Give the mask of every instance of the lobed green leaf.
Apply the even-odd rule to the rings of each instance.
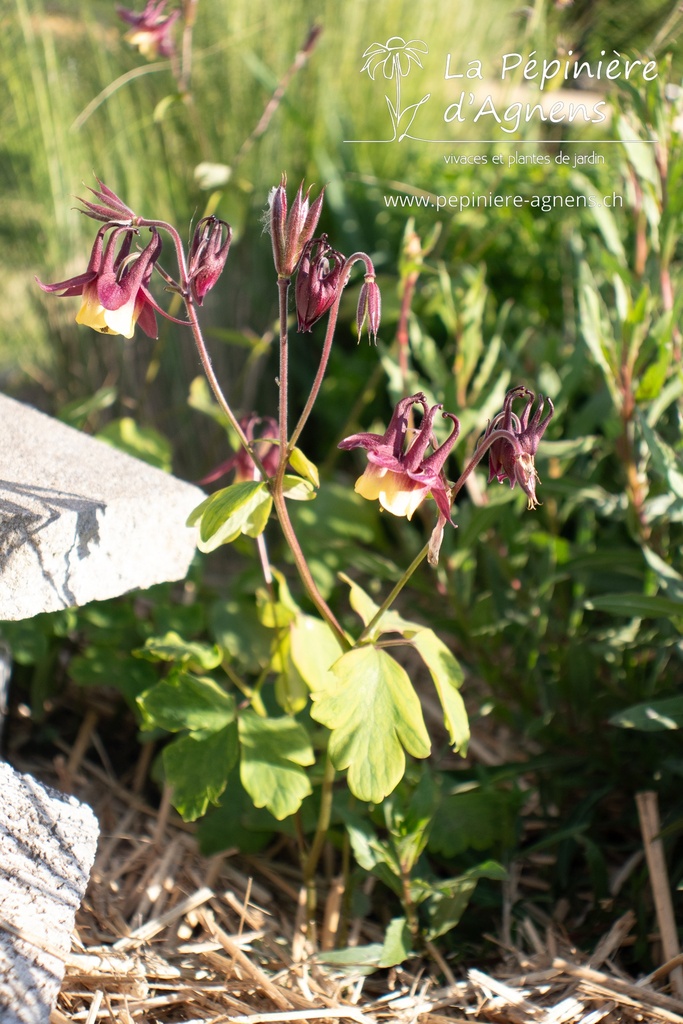
[[[329,754],[334,765],[338,770],[348,769],[348,784],[351,792],[361,800],[378,803],[393,790],[403,776],[405,768],[405,751],[416,757],[427,757],[431,748],[418,697],[405,670],[383,650],[363,645],[346,653],[333,664],[331,671],[335,682],[313,693],[312,717],[330,729]]]

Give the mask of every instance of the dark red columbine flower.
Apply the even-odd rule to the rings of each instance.
[[[309,240],[304,249],[298,268],[295,293],[298,325],[299,332],[310,331],[314,323],[324,315],[334,302],[338,294],[341,275],[345,257],[329,246],[326,235],[318,239]]]
[[[274,476],[277,471],[279,462],[279,446],[276,442],[278,435],[278,423],[273,417],[260,417],[254,413],[243,417],[239,421],[247,439],[253,446],[255,453],[260,460],[268,477]],[[215,482],[231,470],[235,469],[234,483],[256,480],[260,479],[258,470],[245,448],[241,447],[238,451],[197,482],[202,485]]]
[[[345,439],[337,446],[346,450],[358,447],[365,448],[368,454],[368,466],[355,485],[355,491],[370,500],[378,500],[383,508],[395,515],[410,519],[421,502],[431,493],[442,516],[452,524],[450,492],[444,477],[443,468],[447,457],[454,445],[459,433],[459,421],[453,413],[442,413],[453,421],[453,428],[449,437],[425,459],[425,454],[430,444],[434,444],[432,427],[436,412],[442,408],[440,404],[429,408],[424,394],[418,393],[400,401],[395,408],[386,434],[359,433]],[[411,408],[416,403],[422,404],[424,413],[422,423],[416,436],[405,452],[403,450],[408,428],[408,419]]]
[[[174,51],[173,41],[169,31],[180,15],[180,10],[174,10],[168,16],[164,16],[167,0],[148,0],[141,14],[117,5],[117,12],[120,18],[133,27],[126,35],[126,40],[139,49],[143,56],[153,61],[157,56],[170,57]]]
[[[161,239],[156,229],[151,228],[152,239],[140,253],[130,253],[134,231],[119,226],[113,229],[105,247],[103,238],[111,225],[106,225],[98,231],[86,271],[70,279],[50,285],[37,281],[43,290],[50,293],[58,292],[63,297],[82,295],[82,304],[76,318],[77,322],[88,326],[101,333],[120,334],[131,339],[137,322],[149,337],[157,338],[155,310],[162,312],[147,289],[155,264],[161,252]],[[123,239],[117,252],[117,247],[121,234]]]
[[[275,267],[279,278],[291,278],[295,272],[301,258],[304,248],[314,235],[322,209],[324,189],[312,204],[309,202],[310,188],[303,195],[303,181],[300,185],[291,208],[288,213],[286,186],[286,175],[282,174],[280,186],[272,189],[269,198],[269,220]]]
[[[538,406],[532,417],[530,412],[537,396],[521,384],[508,392],[504,402],[503,410],[494,417],[481,440],[480,445],[496,431],[506,431],[509,437],[502,436],[493,441],[489,449],[489,483],[495,478],[502,482],[507,479],[512,489],[517,482],[527,496],[529,511],[540,505],[536,497],[536,481],[540,482],[534,460],[540,441],[554,413],[553,401],[538,394]],[[513,402],[519,398],[526,398],[526,405],[520,417],[512,409]],[[542,420],[546,401],[550,410]]]
[[[198,222],[188,256],[188,277],[193,298],[201,307],[205,294],[214,287],[224,268],[232,239],[232,231],[230,225],[214,216],[208,216]]]

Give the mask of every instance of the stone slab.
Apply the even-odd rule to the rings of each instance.
[[[196,531],[185,526],[187,515],[205,496],[201,490],[9,398],[0,396],[0,620],[15,620],[115,596],[130,590],[185,578],[195,550]]]
[[[69,954],[76,911],[83,899],[94,859],[99,831],[95,816],[88,806],[44,786],[28,775],[21,775],[7,764],[0,762],[0,972],[0,1019],[3,1024],[48,1024],[64,975],[64,957]]]

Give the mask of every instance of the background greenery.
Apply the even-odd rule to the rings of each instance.
[[[350,836],[357,863],[393,886],[377,844],[410,834],[406,820],[431,821],[428,844],[411,852],[432,879],[475,870],[489,856],[508,867],[513,919],[556,914],[560,899],[570,934],[587,945],[628,905],[640,915],[633,960],[647,965],[652,915],[642,862],[617,889],[614,878],[640,844],[633,795],[644,788],[659,791],[673,885],[683,880],[680,731],[683,715],[680,629],[683,622],[680,280],[683,154],[681,148],[680,18],[671,3],[535,5],[457,3],[288,2],[199,0],[191,95],[180,99],[166,63],[148,64],[122,40],[123,28],[109,2],[42,3],[13,0],[0,15],[0,76],[3,100],[0,145],[0,369],[4,388],[88,430],[122,434],[115,422],[127,416],[165,436],[147,454],[194,480],[226,456],[226,432],[204,413],[198,387],[187,400],[198,363],[188,338],[164,323],[158,341],[107,339],[75,326],[73,303],[43,296],[33,280],[58,281],[84,269],[93,225],[73,212],[74,200],[97,175],[143,215],[169,218],[184,231],[209,208],[232,223],[236,235],[225,276],[207,301],[203,318],[217,365],[236,409],[274,412],[276,291],[262,217],[268,191],[281,176],[327,184],[324,227],[336,249],[369,251],[380,273],[385,313],[377,349],[356,342],[352,285],[316,421],[301,441],[329,480],[317,501],[299,509],[299,524],[320,586],[345,616],[347,593],[336,572],[351,572],[375,596],[401,573],[431,530],[431,510],[416,523],[392,522],[352,496],[353,467],[334,447],[342,435],[383,423],[398,395],[420,389],[462,417],[463,429],[451,477],[511,385],[523,381],[553,398],[558,411],[538,457],[543,508],[526,515],[522,495],[477,479],[458,505],[458,530],[447,534],[440,567],[418,575],[409,612],[442,634],[463,663],[476,743],[468,761],[450,758],[445,740],[427,769],[412,768],[396,797],[358,823],[340,805],[331,832],[341,849]],[[443,107],[452,97],[442,69],[446,51],[455,65],[511,48],[553,53],[559,47],[657,53],[661,77],[647,89],[613,89],[604,166],[445,165],[442,147],[413,142],[348,145],[344,139],[386,137],[385,83],[360,73],[365,47],[396,34],[429,41],[430,57],[405,82],[429,88]],[[45,699],[73,706],[73,684],[114,683],[131,701],[157,677],[158,667],[128,653],[167,629],[217,645],[239,672],[258,673],[262,625],[252,607],[256,580],[246,540],[235,556],[211,555],[181,596],[164,587],[145,597],[2,627],[17,659],[14,700],[27,699],[46,739]],[[386,210],[384,194],[432,193],[623,194],[624,208],[610,210]],[[295,76],[264,135],[243,147],[314,20],[324,29],[306,67]],[[473,943],[500,918],[501,887],[492,868],[462,926]],[[302,406],[322,342],[319,329],[295,340],[293,404]],[[261,845],[281,825],[245,804],[238,815],[245,848]],[[204,843],[214,850],[235,822],[235,802],[204,820]],[[410,274],[414,286],[406,363],[394,335]],[[196,169],[216,164],[226,183],[209,187]],[[414,232],[431,250],[422,260],[405,252]],[[466,147],[460,152],[507,152],[514,147]],[[520,149],[556,155],[560,144]],[[659,145],[622,146],[633,135]]]

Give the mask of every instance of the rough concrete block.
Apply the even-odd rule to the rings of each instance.
[[[195,550],[195,530],[184,526],[188,514],[205,496],[202,491],[5,396],[0,396],[0,620],[15,620],[115,596],[134,589],[185,577]]]
[[[48,1024],[64,975],[64,955],[69,953],[76,910],[82,901],[95,855],[99,828],[90,807],[44,786],[29,776],[17,773],[7,764],[0,762],[0,971],[0,1019],[3,1024]]]

